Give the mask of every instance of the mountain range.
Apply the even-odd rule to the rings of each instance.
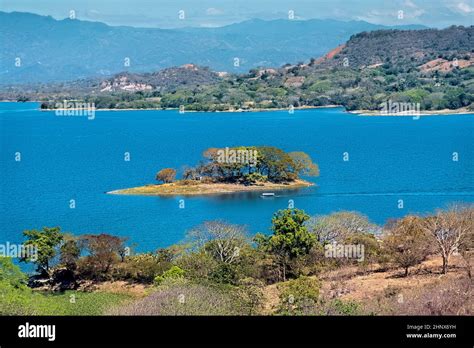
[[[132,73],[157,71],[169,67],[190,63],[209,67],[215,71],[224,71],[232,73],[242,73],[252,68],[264,66],[280,66],[286,63],[293,63],[306,60],[310,57],[320,57],[335,47],[345,42],[353,35],[361,32],[392,28],[405,29],[423,29],[418,25],[391,27],[377,25],[362,21],[313,20],[275,20],[267,21],[256,19],[217,28],[193,28],[171,29],[138,28],[122,26],[109,26],[102,23],[68,19],[58,20],[48,16],[17,12],[0,12],[0,33],[2,50],[0,52],[0,83],[5,85],[65,81],[94,77],[102,77],[125,71]]]

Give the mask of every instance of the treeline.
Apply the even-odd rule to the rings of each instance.
[[[394,102],[420,103],[420,110],[458,109],[466,107],[473,111],[474,93],[474,67],[462,68],[456,67],[447,72],[431,71],[422,71],[415,67],[386,63],[378,67],[361,69],[350,67],[336,67],[328,69],[318,69],[302,64],[286,71],[280,69],[275,75],[256,74],[251,72],[248,77],[233,77],[213,85],[202,86],[191,89],[182,87],[170,92],[149,91],[145,92],[116,92],[108,94],[80,97],[83,101],[93,103],[97,109],[155,109],[182,108],[186,111],[216,111],[287,108],[291,107],[340,105],[349,110],[380,110],[382,104],[390,100]],[[55,109],[55,101],[46,101],[41,104],[41,109]],[[298,77],[298,83],[287,85],[287,81]]]
[[[267,285],[277,283],[280,295],[280,303],[275,313],[286,314],[362,314],[362,309],[357,303],[323,299],[320,293],[321,281],[317,279],[323,272],[349,265],[357,266],[363,271],[368,271],[376,264],[388,268],[402,268],[401,276],[408,276],[410,268],[419,264],[430,255],[437,254],[444,260],[440,273],[449,273],[452,254],[461,254],[467,262],[474,246],[473,206],[458,206],[424,217],[412,215],[390,221],[383,227],[377,226],[357,212],[340,212],[322,216],[310,216],[300,209],[284,209],[273,215],[270,234],[258,234],[251,239],[243,226],[230,224],[220,221],[207,221],[189,231],[183,243],[145,254],[134,254],[123,238],[104,234],[74,237],[63,233],[59,228],[25,231],[26,244],[37,246],[38,258],[34,260],[25,257],[22,261],[36,264],[38,274],[30,279],[29,286],[46,286],[50,289],[61,290],[79,288],[83,282],[116,280],[155,285],[158,289],[152,296],[113,311],[118,314],[248,314],[261,313],[264,290]],[[186,297],[186,306],[180,306],[180,294]],[[8,272],[2,271],[0,275],[0,282],[5,279]]]

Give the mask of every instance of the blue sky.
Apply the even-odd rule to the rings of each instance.
[[[445,27],[451,25],[474,25],[474,0],[153,0],[1,0],[0,10],[9,12],[14,11],[28,12],[52,16],[59,19],[67,18],[71,10],[75,11],[78,19],[104,22],[111,25],[126,25],[142,27],[154,27],[169,28],[190,26],[195,27],[215,27],[255,18],[267,19],[288,18],[288,11],[294,11],[295,19],[327,18],[345,20],[363,20],[373,23],[389,25],[398,24],[422,24],[432,27]],[[184,20],[178,17],[180,10],[184,11]],[[403,19],[398,18],[399,11],[403,11]]]

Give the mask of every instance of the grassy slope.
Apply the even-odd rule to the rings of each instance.
[[[61,294],[49,294],[33,291],[27,287],[16,288],[0,283],[0,292],[1,296],[0,307],[0,315],[100,315],[110,308],[127,302],[132,298],[130,295],[124,294],[104,292],[89,292],[67,291]],[[74,303],[70,300],[74,298]]]

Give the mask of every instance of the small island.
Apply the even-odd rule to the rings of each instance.
[[[156,173],[156,180],[162,184],[149,184],[144,186],[115,190],[106,193],[110,194],[171,196],[169,195],[196,195],[219,194],[259,191],[269,192],[273,191],[295,189],[311,186],[315,184],[301,179],[300,176],[319,176],[319,168],[305,152],[285,152],[279,148],[266,146],[239,146],[241,147],[210,148],[203,152],[204,159],[196,167],[188,167],[183,171],[182,179],[176,180],[177,171],[172,168],[165,168]]]

